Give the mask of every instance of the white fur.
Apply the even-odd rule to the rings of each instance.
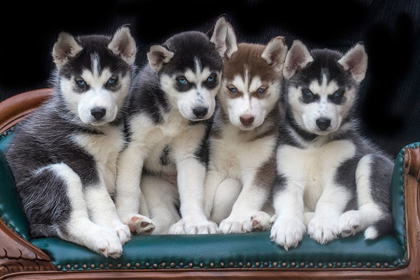
[[[120,257],[122,253],[122,245],[120,239],[114,230],[93,223],[89,218],[88,209],[82,184],[78,175],[69,167],[65,163],[52,165],[49,167],[66,183],[68,196],[70,201],[70,205],[72,209],[69,220],[67,224],[66,232],[58,231],[59,236],[64,239],[87,247],[92,250],[107,257],[110,256],[114,258]],[[124,233],[124,229],[122,229],[122,233]]]
[[[172,105],[177,108],[184,118],[195,121],[198,120],[192,111],[196,107],[203,107],[208,108],[207,114],[200,119],[204,120],[209,118],[213,115],[215,107],[215,98],[218,88],[216,89],[209,90],[202,85],[212,73],[208,67],[206,67],[201,71],[198,66],[200,62],[197,57],[196,62],[196,67],[195,71],[188,69],[184,75],[188,82],[195,83],[196,87],[191,88],[188,92],[178,92],[173,86],[176,81],[177,76],[162,75],[160,81],[163,90],[168,93],[167,95]],[[220,81],[221,74],[219,73],[216,78]]]
[[[309,86],[309,89],[315,94],[320,95],[320,101],[305,104],[300,101],[302,94],[302,87],[289,87],[289,103],[292,109],[294,118],[299,125],[312,133],[320,135],[325,135],[337,131],[340,127],[343,120],[354,103],[356,93],[353,87],[345,90],[347,91],[343,94],[346,99],[345,104],[338,105],[331,103],[328,99],[328,95],[332,95],[335,91],[339,89],[337,83],[333,80],[328,83],[324,73],[322,81],[322,84],[319,84],[317,79],[312,81]],[[323,131],[318,128],[315,121],[320,118],[327,118],[331,120],[331,125],[327,130]]]
[[[345,140],[331,142],[322,146],[303,149],[287,146],[280,146],[277,152],[277,168],[279,173],[283,174],[287,179],[287,184],[284,190],[274,195],[274,206],[278,216],[273,226],[272,233],[272,239],[286,248],[295,247],[304,235],[304,204],[315,215],[308,225],[308,233],[320,243],[325,243],[335,238],[338,233],[338,222],[350,195],[346,189],[334,184],[335,171],[341,163],[355,155],[356,148],[352,142]]]
[[[84,70],[81,76],[90,87],[88,91],[81,93],[74,92],[73,88],[75,87],[75,77],[73,76],[70,80],[62,77],[60,81],[60,86],[68,108],[84,123],[99,126],[114,120],[120,108],[121,108],[129,89],[130,83],[130,76],[119,77],[119,82],[122,86],[118,92],[113,92],[106,89],[102,86],[111,78],[112,75],[109,69],[104,69],[99,76],[98,71],[92,72],[88,70]],[[101,107],[106,109],[106,115],[99,121],[92,117],[91,110],[96,107]]]
[[[365,155],[359,162],[356,171],[356,179],[358,203],[358,210],[353,210],[343,213],[340,218],[339,225],[339,229],[344,237],[355,234],[362,231],[365,231],[365,239],[373,239],[377,237],[377,231],[372,227],[370,227],[374,222],[380,219],[383,214],[383,212],[373,199],[371,192],[371,184],[370,180],[371,172],[371,155]]]
[[[264,121],[267,114],[271,111],[279,97],[280,80],[273,81],[267,84],[264,84],[259,76],[249,77],[249,71],[246,69],[244,79],[239,74],[235,76],[232,82],[228,82],[224,79],[219,96],[221,104],[226,112],[228,112],[230,122],[242,130],[251,130],[261,125]],[[226,87],[234,85],[239,91],[243,93],[243,96],[236,98],[228,98],[228,88]],[[251,93],[263,86],[267,87],[266,98],[261,99],[251,96]],[[251,126],[245,126],[240,122],[240,117],[245,115],[253,117],[255,118]]]

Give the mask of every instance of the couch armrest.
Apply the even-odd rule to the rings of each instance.
[[[404,166],[406,175],[405,178],[405,189],[406,211],[406,220],[407,244],[408,258],[410,262],[409,267],[411,279],[419,279],[420,268],[419,264],[420,256],[420,214],[420,170],[420,143],[416,143],[405,148],[404,159]]]

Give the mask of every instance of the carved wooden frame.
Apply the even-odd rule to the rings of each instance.
[[[420,195],[419,189],[420,185],[420,148],[414,149],[406,148],[404,164],[406,173],[405,180],[405,207],[408,259],[406,267],[392,268],[345,268],[341,269],[317,268],[310,269],[254,268],[192,269],[151,269],[126,271],[122,270],[102,269],[83,271],[58,271],[47,254],[23,238],[8,227],[0,217],[0,279],[129,279],[150,278],[157,279],[218,279],[225,277],[240,279],[323,279],[329,278],[334,279],[371,279],[375,278],[388,279],[419,279],[420,267],[420,223],[419,219],[420,207],[419,203]],[[19,94],[0,103],[0,134],[5,132],[26,117],[52,94],[52,89],[40,89]]]

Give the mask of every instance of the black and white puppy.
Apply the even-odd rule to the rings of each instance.
[[[154,234],[175,233],[213,233],[217,231],[217,225],[207,220],[203,210],[203,192],[207,158],[204,144],[210,128],[212,115],[215,109],[215,97],[221,84],[222,66],[222,56],[226,48],[226,21],[222,16],[217,22],[213,37],[209,38],[206,34],[196,31],[182,32],[171,37],[162,45],[152,45],[147,55],[149,64],[144,67],[135,81],[126,106],[127,120],[127,129],[129,133],[129,143],[119,159],[119,175],[117,181],[116,205],[119,216],[134,232],[142,228],[139,211],[152,219],[156,226]],[[180,203],[180,216],[177,209],[178,199]]]
[[[228,29],[229,47],[224,59],[224,71],[221,88],[218,95],[220,105],[215,113],[214,121],[209,140],[209,148],[210,154],[205,186],[205,209],[207,217],[219,224],[219,230],[223,233],[243,233],[258,229],[264,230],[270,227],[270,217],[261,210],[271,194],[271,189],[276,177],[275,165],[275,158],[278,134],[278,124],[280,117],[280,105],[279,101],[281,93],[282,72],[287,51],[287,47],[283,37],[275,37],[266,45],[243,43],[238,44],[233,29],[230,25]]]
[[[393,163],[387,156],[360,135],[357,129],[357,120],[354,115],[353,109],[359,86],[365,76],[368,58],[363,45],[358,43],[344,55],[338,52],[326,49],[309,51],[304,44],[296,40],[288,52],[284,67],[286,116],[280,127],[280,140],[277,150],[277,178],[274,188],[273,200],[277,216],[271,231],[271,239],[286,249],[297,246],[306,231],[305,222],[309,235],[318,242],[324,244],[340,236],[345,237],[364,231],[365,239],[374,239],[391,231],[392,225],[390,194],[390,187]]]
[[[57,69],[55,76],[55,86],[53,96],[22,124],[6,155],[15,178],[18,191],[30,225],[30,233],[33,238],[55,236],[85,246],[98,253],[116,258],[122,254],[122,245],[130,239],[130,229],[120,221],[110,195],[115,191],[117,158],[124,145],[124,141],[122,107],[130,89],[136,52],[136,45],[128,27],[123,25],[112,37],[97,35],[74,37],[67,33],[60,33],[52,53]]]

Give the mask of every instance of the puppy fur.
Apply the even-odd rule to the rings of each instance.
[[[367,68],[367,56],[363,44],[357,44],[344,55],[338,52],[326,49],[309,51],[303,43],[296,40],[288,52],[283,73],[285,78],[285,121],[281,123],[279,143],[277,150],[277,177],[273,190],[274,207],[277,216],[271,231],[271,239],[286,249],[297,246],[306,232],[319,243],[325,244],[340,236],[345,237],[364,231],[365,239],[374,239],[391,231],[392,225],[390,194],[390,186],[393,164],[390,158],[361,136],[357,129],[357,121],[353,110],[359,86],[364,78]]]

